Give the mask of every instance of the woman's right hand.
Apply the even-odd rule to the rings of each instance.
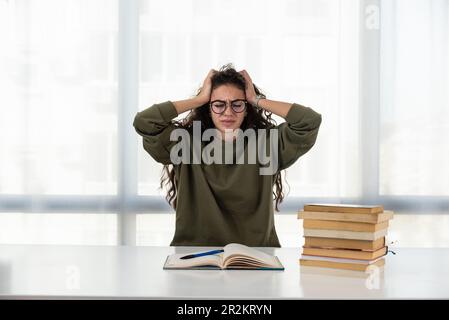
[[[218,71],[211,69],[207,75],[200,90],[199,94],[191,98],[184,100],[176,101],[172,101],[175,107],[178,115],[182,113],[199,107],[209,102],[211,93],[211,89],[212,85],[211,78],[213,74]]]
[[[211,88],[212,86],[211,77],[218,71],[214,69],[211,69],[207,75],[205,79],[201,88],[200,92],[197,97],[201,104],[205,104],[209,102],[211,93]]]

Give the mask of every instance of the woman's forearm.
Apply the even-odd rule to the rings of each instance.
[[[292,103],[288,103],[284,102],[271,100],[267,99],[260,99],[258,105],[258,106],[271,112],[283,118],[285,118],[287,115],[292,105]]]
[[[192,98],[184,100],[174,101],[173,103],[177,111],[178,115],[189,110],[199,107],[205,103],[201,99],[196,96]]]

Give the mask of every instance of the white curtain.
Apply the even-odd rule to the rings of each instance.
[[[381,77],[380,164],[380,194],[391,196],[449,196],[449,0],[398,0],[392,1],[386,0],[382,2],[381,47],[381,56],[382,62]]]
[[[115,212],[103,209],[110,199],[117,196],[117,34],[118,27],[117,1],[101,0],[0,0],[0,225],[0,243],[50,243],[117,244],[117,217]]]
[[[89,0],[0,0],[0,243],[138,244],[159,242],[150,213],[172,212],[165,203],[163,190],[158,190],[161,167],[146,154],[131,124],[135,113],[157,102],[187,98],[195,93],[209,69],[231,62],[239,69],[247,69],[256,84],[272,99],[299,103],[311,107],[323,115],[323,122],[315,147],[286,172],[290,191],[281,211],[292,213],[308,201],[374,201],[386,204],[393,210],[414,207],[447,211],[449,204],[449,102],[448,91],[449,1],[445,0],[247,0],[243,1]]]

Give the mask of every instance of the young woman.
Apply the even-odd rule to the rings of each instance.
[[[157,161],[164,165],[165,174],[160,184],[168,186],[167,200],[176,211],[176,227],[171,246],[223,246],[232,242],[252,246],[280,247],[274,224],[274,206],[278,212],[278,205],[283,199],[281,171],[293,164],[297,159],[311,149],[315,143],[321,122],[321,115],[310,108],[294,103],[289,103],[267,99],[253,83],[248,73],[244,70],[238,72],[230,65],[225,65],[218,71],[211,69],[197,95],[190,99],[175,101],[168,101],[156,104],[136,114],[133,124],[137,133],[143,137],[143,148]],[[235,136],[230,139],[226,133],[242,130],[277,130],[277,170],[272,174],[261,174],[259,160],[255,163],[203,163],[196,164],[180,162],[175,164],[170,150],[179,142],[169,138],[175,129],[184,128],[192,136],[195,121],[200,121],[201,132],[214,128],[224,135],[216,135],[224,141],[223,146],[236,143]],[[285,122],[277,126],[271,118],[273,113],[285,119]],[[190,110],[188,116],[180,122],[174,120],[179,114]],[[206,146],[209,142],[200,141],[201,146]],[[249,145],[245,144],[244,153]],[[237,148],[233,148],[234,156]]]

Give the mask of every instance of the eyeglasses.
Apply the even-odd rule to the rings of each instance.
[[[227,107],[227,102],[222,100],[215,100],[210,102],[210,106],[213,112],[219,114],[220,114],[224,113]],[[234,112],[239,113],[243,112],[246,108],[247,101],[243,99],[237,99],[230,101],[230,103],[231,107]]]

